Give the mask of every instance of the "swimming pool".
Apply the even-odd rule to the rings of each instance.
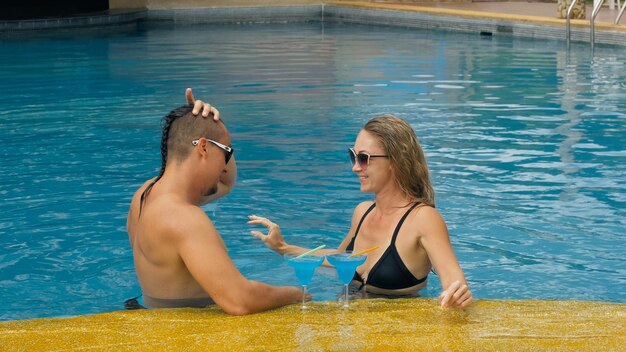
[[[290,268],[249,234],[247,214],[268,215],[282,227],[286,237],[294,244],[336,246],[347,232],[353,206],[370,195],[360,193],[345,154],[364,122],[376,114],[393,113],[409,120],[419,136],[431,167],[440,211],[447,221],[455,251],[477,298],[542,299],[568,299],[625,302],[626,268],[623,256],[626,221],[626,68],[621,50],[597,46],[592,56],[587,45],[575,45],[569,53],[563,51],[563,42],[507,38],[386,27],[313,23],[294,24],[174,26],[144,25],[93,33],[63,32],[4,39],[0,48],[0,131],[2,167],[0,171],[0,294],[5,301],[0,310],[0,320],[92,313],[120,309],[123,300],[139,292],[124,226],[127,206],[135,189],[159,169],[160,117],[184,101],[183,92],[187,85],[219,107],[234,139],[239,170],[238,185],[229,196],[208,208],[238,267],[247,277],[275,284],[298,284]],[[319,270],[310,287],[316,300],[333,300],[342,288],[330,270]],[[435,296],[440,288],[435,275],[424,295]]]

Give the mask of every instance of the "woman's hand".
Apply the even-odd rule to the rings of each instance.
[[[280,254],[284,254],[288,245],[285,241],[283,237],[280,229],[278,225],[272,222],[268,218],[261,217],[254,215],[250,215],[249,218],[248,224],[253,225],[264,225],[268,230],[267,236],[259,231],[251,231],[252,235],[260,239],[264,242],[267,247],[275,251]]]
[[[188,103],[194,105],[192,112],[194,115],[198,115],[202,111],[202,116],[206,118],[212,113],[215,121],[219,121],[219,110],[218,110],[210,104],[194,98],[191,88],[187,88],[185,92],[185,96]]]
[[[458,280],[456,280],[445,290],[440,294],[439,299],[442,308],[465,308],[469,306],[473,303],[473,298],[470,290],[467,284],[463,284]]]

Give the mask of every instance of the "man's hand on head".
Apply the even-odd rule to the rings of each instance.
[[[198,115],[202,111],[201,117],[202,116],[206,118],[211,114],[213,114],[213,119],[218,122],[220,118],[219,115],[219,110],[210,104],[194,98],[193,93],[191,88],[187,88],[185,92],[185,96],[188,103],[194,105],[192,112],[194,115]]]

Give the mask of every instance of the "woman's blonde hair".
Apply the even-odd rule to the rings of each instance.
[[[435,205],[435,194],[430,179],[429,172],[424,153],[420,145],[417,137],[414,131],[407,121],[389,114],[375,117],[366,123],[363,129],[377,138],[380,142],[389,158],[393,170],[395,175],[395,180],[401,189],[413,200],[434,207]]]

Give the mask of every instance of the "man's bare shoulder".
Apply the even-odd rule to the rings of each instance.
[[[148,186],[153,182],[155,178],[153,178],[146,181],[137,189],[133,195],[129,209],[127,217],[127,230],[129,234],[132,244],[132,235],[135,231],[136,224],[138,220],[140,209],[141,196]]]
[[[198,206],[181,200],[178,196],[168,194],[166,195],[161,195],[152,201],[146,209],[145,218],[143,213],[142,215],[141,224],[149,222],[151,227],[156,229],[175,240],[191,240],[218,234],[211,220],[205,212]]]
[[[147,188],[154,180],[156,178],[153,178],[146,181],[135,191],[131,200],[131,203],[129,211],[129,216],[134,213],[138,212],[141,198],[141,196]]]
[[[135,202],[136,200],[138,201],[141,196],[148,186],[153,182],[154,182],[155,178],[153,178],[144,182],[135,192],[132,199],[132,203],[131,204]]]

